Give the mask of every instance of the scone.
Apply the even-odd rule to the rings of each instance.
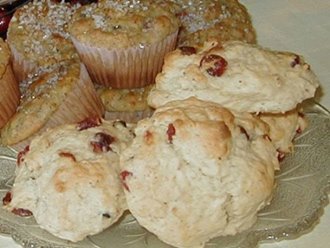
[[[292,53],[272,51],[259,46],[233,40],[218,47],[216,42],[206,44],[203,51],[196,53],[191,49],[176,50],[167,56],[162,71],[156,78],[156,84],[149,94],[148,101],[151,106],[156,108],[170,101],[188,98],[194,96],[202,100],[216,102],[232,110],[241,112],[245,111],[259,113],[265,112],[270,113],[283,113],[293,109],[305,99],[313,97],[316,89],[319,85],[319,81],[308,64],[306,64],[302,57]]]
[[[283,159],[284,154],[293,152],[294,148],[293,141],[295,137],[303,132],[306,128],[308,124],[305,116],[302,109],[297,108],[286,112],[282,114],[275,114],[263,113],[258,115],[258,119],[259,118],[269,126],[269,136],[279,154],[279,160]]]
[[[10,60],[10,51],[6,43],[0,38],[0,130],[4,126],[13,114],[14,114],[19,103],[20,95],[19,87],[12,70]]]
[[[245,230],[255,224],[257,211],[264,207],[270,200],[274,184],[274,168],[279,167],[275,149],[268,138],[264,124],[248,113],[235,116],[229,111],[217,104],[193,99],[181,101],[175,101],[156,109],[152,117],[139,121],[135,130],[136,136],[130,146],[121,153],[120,160],[122,169],[121,176],[124,185],[128,208],[139,223],[163,241],[176,247],[201,247],[211,238],[224,235],[232,235]]]
[[[116,0],[114,1],[101,1],[96,4],[92,4],[84,6],[77,11],[73,18],[73,22],[70,26],[70,34],[78,53],[85,64],[90,74],[93,81],[98,84],[115,88],[140,88],[153,83],[156,75],[161,69],[165,54],[175,48],[177,35],[179,27],[179,22],[175,15],[161,7],[148,1],[135,1],[131,0],[127,1]]]
[[[216,40],[220,43],[231,40],[238,40],[250,43],[256,43],[256,34],[252,24],[250,16],[247,10],[239,1],[235,0],[168,0],[159,2],[170,2],[174,4],[171,7],[172,11],[180,18],[181,26],[178,41],[178,46],[190,46],[198,48],[203,46],[204,42],[212,40]]]
[[[33,0],[16,11],[9,25],[7,37],[7,41],[12,51],[13,63],[13,68],[15,75],[19,81],[26,79],[27,75],[34,72],[37,68],[51,65],[78,56],[67,32],[67,24],[78,7],[78,5],[71,5],[63,1],[39,0]]]
[[[95,116],[101,117],[104,112],[104,108],[84,65],[80,64],[78,60],[65,61],[48,67],[39,68],[36,74],[21,84],[22,96],[21,102],[15,114],[3,128],[1,131],[1,138],[0,140],[3,145],[15,145],[19,144],[19,147],[25,146],[33,135],[44,130],[49,127],[54,127],[61,124],[78,122],[88,117]]]
[[[97,92],[101,99],[106,111],[105,114],[105,119],[113,120],[114,119],[119,119],[123,120],[127,122],[135,122],[151,115],[152,109],[148,105],[147,101],[147,97],[151,89],[152,85],[141,88],[131,89],[114,89],[106,87],[98,87]]]
[[[118,220],[127,207],[123,190],[119,175],[119,153],[132,140],[132,134],[129,128],[122,122],[109,122],[98,119],[88,119],[76,124],[64,125],[47,131],[33,140],[30,145],[18,154],[15,181],[13,187],[4,200],[5,206],[9,211],[22,216],[33,215],[40,227],[60,238],[75,241],[81,240],[88,235],[92,235],[100,232],[114,223]]]

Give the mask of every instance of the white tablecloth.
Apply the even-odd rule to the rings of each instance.
[[[251,15],[258,34],[258,40],[261,45],[277,50],[284,50],[293,51],[304,56],[318,76],[322,84],[322,93],[319,100],[323,105],[330,109],[330,0],[241,0],[242,3],[246,5]],[[303,235],[297,239],[288,241],[274,242],[260,245],[260,248],[325,248],[330,247],[330,206],[326,206],[324,214],[315,228],[308,233]],[[0,236],[0,248],[20,248],[11,238]]]

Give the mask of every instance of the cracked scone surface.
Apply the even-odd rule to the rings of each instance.
[[[121,175],[125,188],[125,192],[129,209],[141,225],[156,235],[163,241],[176,247],[201,247],[210,239],[217,236],[234,234],[252,226],[256,220],[256,212],[269,202],[274,184],[274,168],[278,167],[276,151],[270,141],[266,138],[267,128],[250,114],[234,115],[217,104],[204,102],[192,98],[184,101],[176,101],[168,104],[156,110],[152,117],[143,120],[138,123],[135,132],[136,136],[131,145],[121,153]]]
[[[15,212],[19,209],[24,209],[32,212],[39,226],[58,237],[73,241],[79,241],[88,235],[92,235],[100,232],[118,220],[118,219],[126,209],[125,197],[119,175],[119,152],[132,140],[132,133],[122,122],[116,121],[112,122],[102,121],[98,119],[89,119],[76,125],[72,124],[49,130],[36,138],[32,142],[23,152],[19,153],[14,185],[11,191],[12,199],[7,208]]]
[[[255,112],[282,113],[293,109],[305,99],[313,97],[319,84],[317,77],[301,56],[291,53],[274,51],[257,46],[237,41],[232,41],[219,46],[214,42],[207,43],[201,52],[196,53],[192,50],[177,50],[169,54],[166,59],[161,73],[156,77],[156,84],[149,94],[148,102],[151,106],[156,108],[170,101],[185,99],[193,96],[203,100],[219,103],[225,107],[240,112]]]

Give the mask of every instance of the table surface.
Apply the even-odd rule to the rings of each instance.
[[[304,55],[306,60],[318,76],[321,82],[321,89],[317,97],[319,102],[330,110],[330,61],[329,57],[330,53],[330,0],[241,0],[251,14],[258,36],[258,42],[263,46],[276,50],[285,50]],[[328,232],[330,229],[330,205],[325,208],[324,213],[319,222],[312,230],[296,239],[277,242],[272,242],[260,244],[259,248],[323,248],[330,247],[330,236]],[[21,248],[10,237],[0,236],[0,248]]]

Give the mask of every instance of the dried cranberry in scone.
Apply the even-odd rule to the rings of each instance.
[[[182,46],[178,48],[181,50],[182,55],[189,55],[196,54],[197,50],[196,52],[196,48],[189,46]]]
[[[91,143],[92,147],[93,147],[93,151],[97,153],[110,151],[112,150],[110,146],[110,144],[114,142],[115,140],[115,138],[108,134],[100,132],[99,132],[95,134],[94,139]]]
[[[86,118],[86,119],[78,123],[77,128],[79,131],[94,127],[96,127],[100,125],[101,125],[102,121],[99,117],[89,117],[91,118]]]
[[[227,67],[227,62],[224,58],[219,55],[214,54],[210,54],[203,57],[200,63],[200,67],[206,68],[205,69],[209,75],[216,77],[220,77],[225,71]]]
[[[21,164],[24,160],[24,156],[28,153],[29,149],[29,146],[26,146],[23,150],[18,153],[17,158],[17,164],[18,166],[21,165]]]
[[[167,132],[166,132],[168,136],[168,140],[171,144],[173,140],[173,138],[174,134],[175,136],[176,130],[173,124],[171,122],[168,126]]]

